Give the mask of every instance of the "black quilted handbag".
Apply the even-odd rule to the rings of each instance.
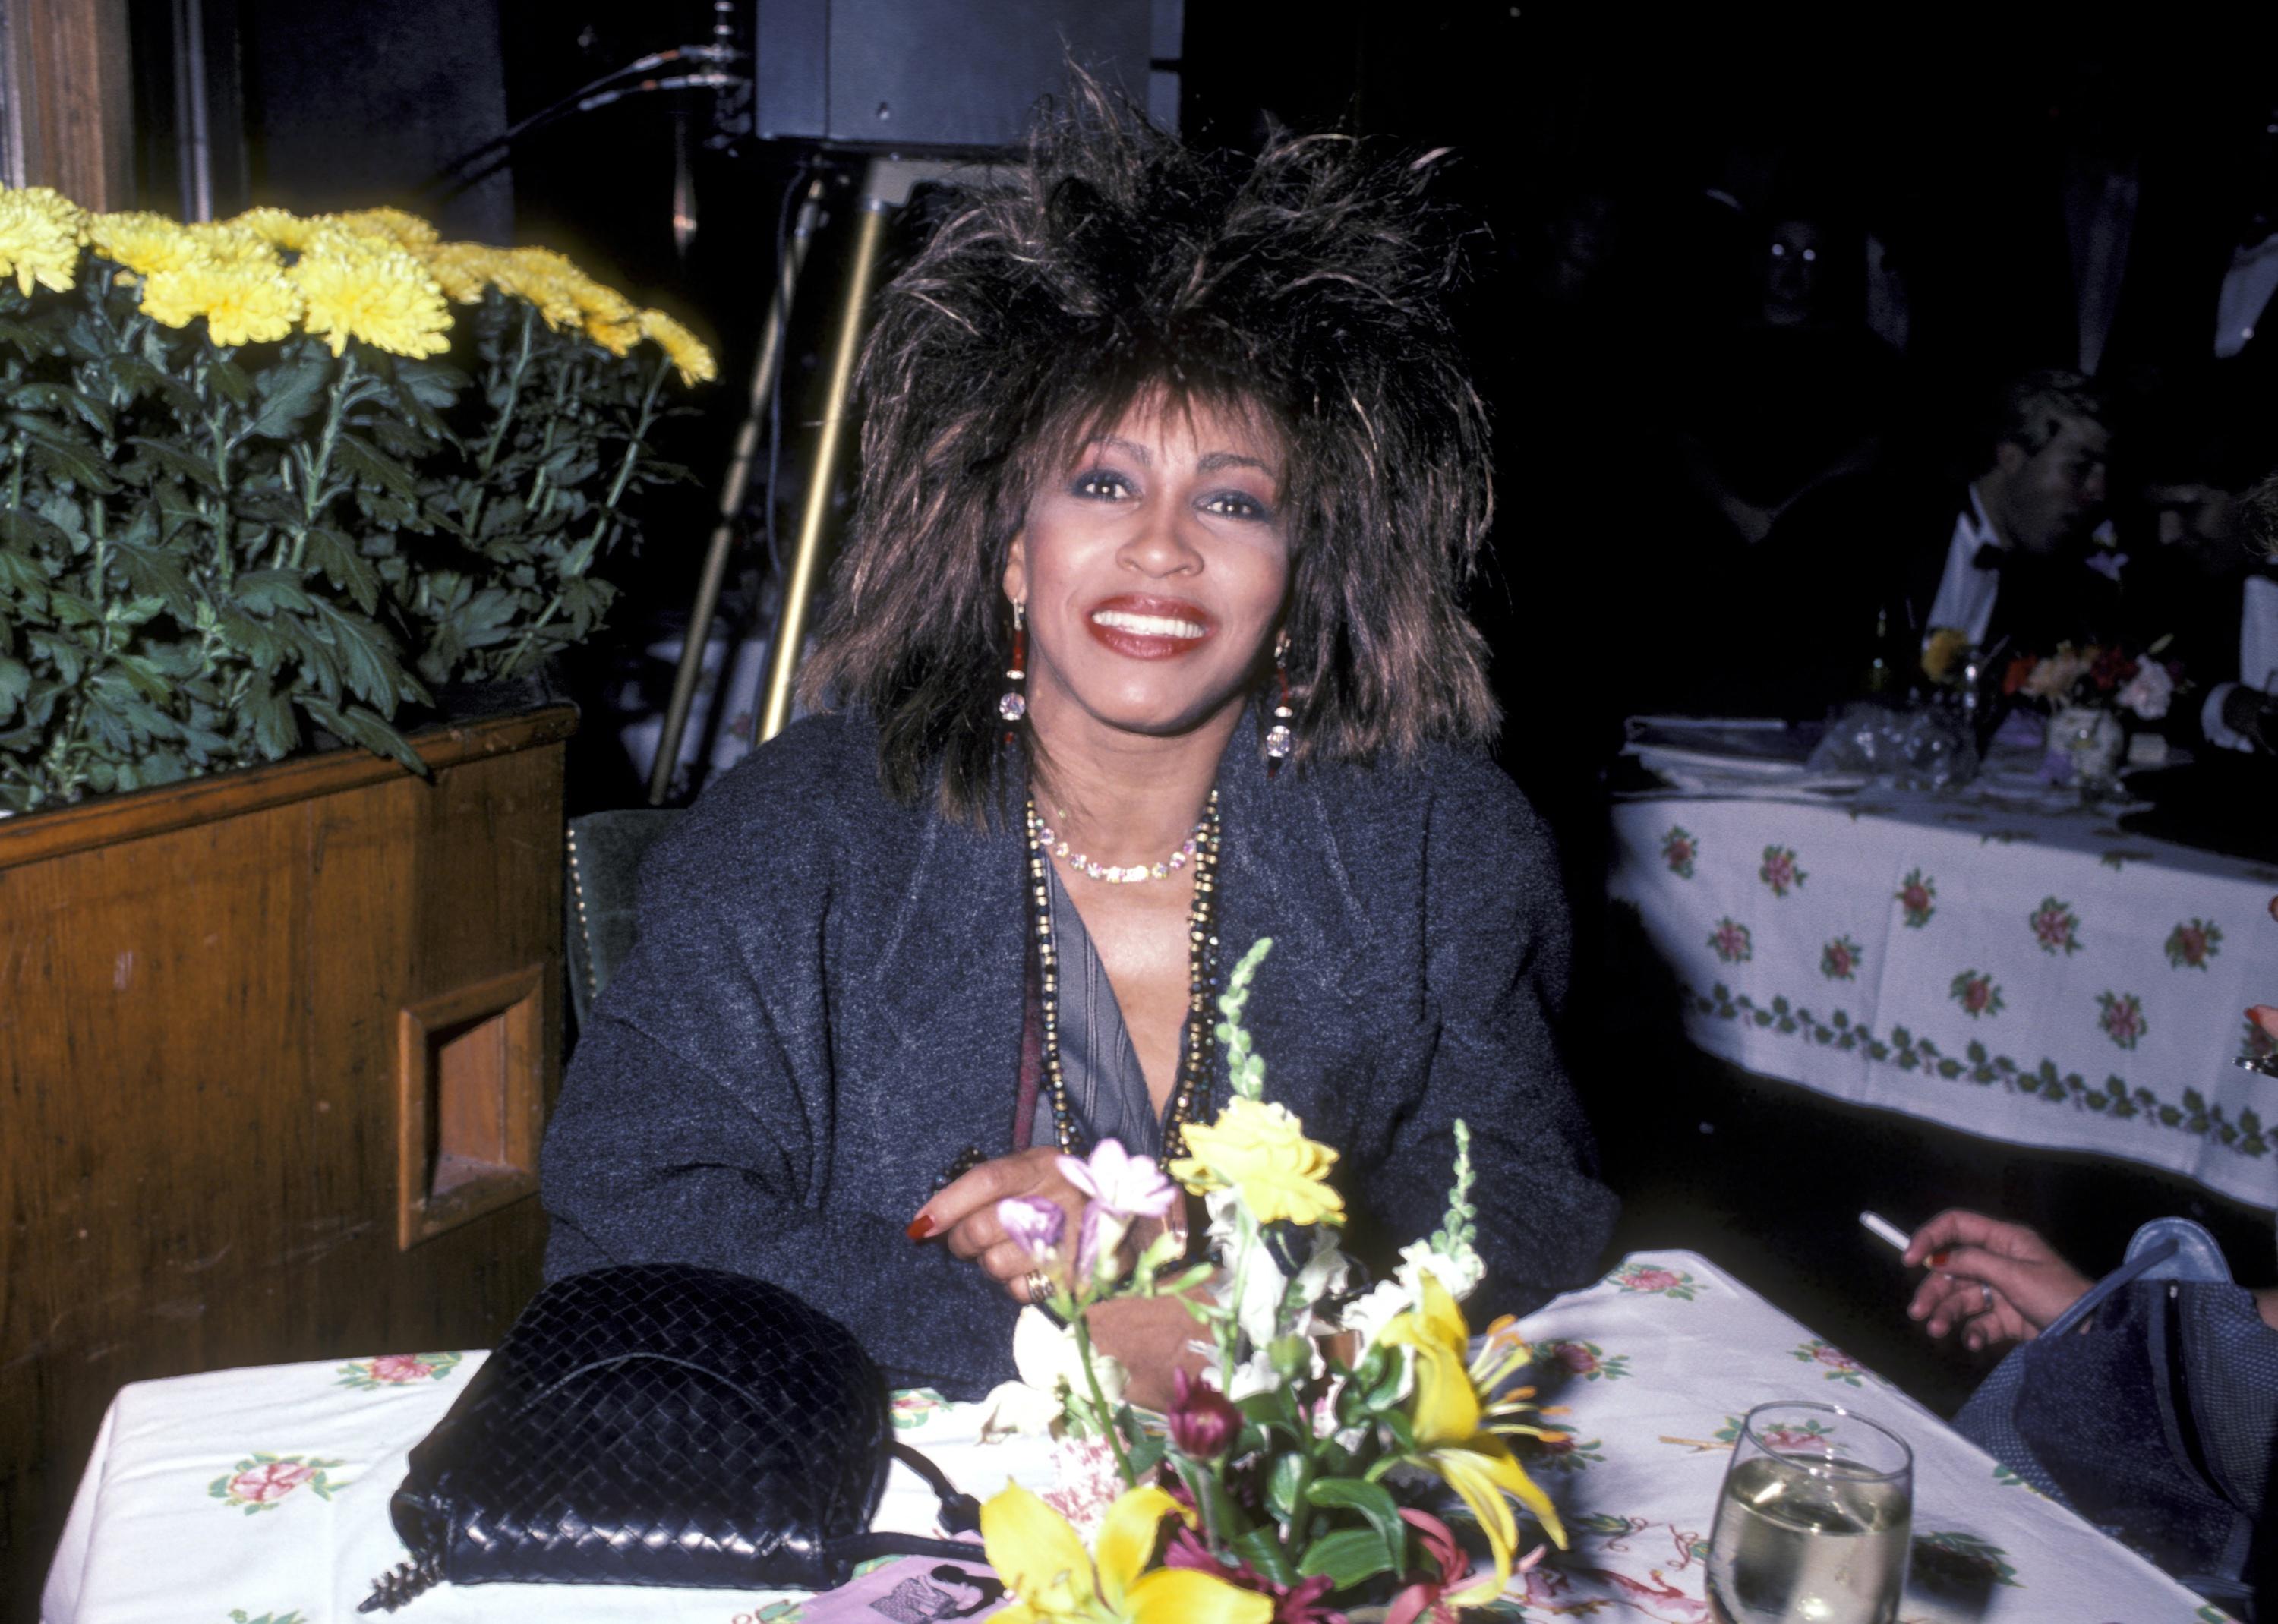
[[[893,1443],[889,1396],[882,1376],[847,1330],[784,1290],[749,1277],[680,1264],[607,1268],[559,1280],[538,1294],[433,1431],[410,1452],[409,1475],[391,1500],[391,1517],[412,1559],[379,1581],[360,1611],[393,1610],[440,1581],[582,1582],[694,1587],[824,1589],[846,1581],[855,1562],[883,1553],[974,1555],[971,1544],[868,1532],[894,1457],[913,1465],[943,1498],[943,1526],[956,1533],[977,1527],[977,1509],[920,1455]]]

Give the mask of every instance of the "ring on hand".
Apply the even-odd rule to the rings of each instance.
[[[1993,1305],[1994,1294],[1990,1284],[1980,1282],[1983,1307],[1989,1310]]]
[[[1046,1303],[1054,1293],[1055,1286],[1051,1276],[1045,1269],[1040,1268],[1031,1270],[1024,1278],[1025,1296],[1029,1303],[1041,1306]]]

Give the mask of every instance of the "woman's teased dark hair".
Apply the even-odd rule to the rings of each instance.
[[[996,710],[1010,648],[1002,573],[1038,477],[1149,398],[1264,415],[1284,441],[1283,502],[1294,560],[1286,618],[1300,761],[1408,758],[1428,741],[1487,741],[1497,723],[1479,637],[1458,606],[1493,507],[1486,420],[1441,302],[1455,271],[1455,234],[1425,194],[1432,157],[1387,164],[1343,135],[1278,139],[1259,157],[1199,154],[1150,126],[1127,103],[1078,72],[1066,103],[1045,110],[1030,140],[1028,161],[996,186],[954,194],[916,258],[881,292],[858,383],[866,403],[860,491],[833,601],[805,682],[811,699],[860,703],[879,722],[883,784],[899,800],[915,799],[937,763],[944,812],[985,820],[1009,764]]]

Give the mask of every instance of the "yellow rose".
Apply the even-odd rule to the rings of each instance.
[[[1167,1170],[1194,1193],[1225,1188],[1235,1188],[1260,1224],[1283,1220],[1308,1225],[1344,1216],[1341,1195],[1325,1179],[1338,1157],[1337,1151],[1304,1137],[1302,1122],[1282,1104],[1236,1097],[1211,1126],[1190,1125],[1184,1131],[1190,1155],[1170,1164]]]

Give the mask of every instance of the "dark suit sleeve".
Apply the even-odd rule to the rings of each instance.
[[[777,831],[764,866],[753,861],[752,821],[701,806],[643,868],[638,945],[605,992],[582,1036],[543,1147],[542,1194],[553,1224],[546,1262],[548,1278],[610,1264],[671,1261],[736,1271],[780,1285],[848,1326],[896,1385],[934,1385],[953,1397],[975,1397],[1010,1375],[1011,1301],[944,1247],[913,1246],[897,1216],[863,1210],[858,1192],[835,1191],[823,1200],[836,1100],[826,1012],[825,926],[829,897],[829,861],[819,850],[788,850]]]
[[[1439,1031],[1422,1099],[1404,1122],[1389,1156],[1368,1178],[1367,1206],[1389,1236],[1426,1236],[1440,1225],[1454,1157],[1453,1121],[1460,1117],[1470,1127],[1479,1249],[1487,1277],[1468,1309],[1476,1328],[1494,1314],[1523,1312],[1594,1279],[1619,1207],[1615,1195],[1596,1178],[1593,1136],[1560,1059],[1553,1025],[1571,974],[1571,936],[1554,849],[1547,831],[1510,780],[1484,762],[1465,759],[1436,786],[1426,836],[1425,994]]]

